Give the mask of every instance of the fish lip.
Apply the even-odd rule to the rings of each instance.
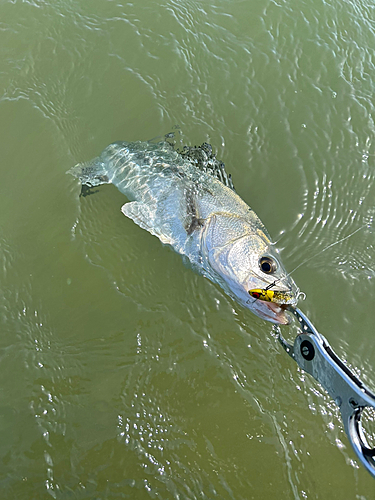
[[[292,319],[286,310],[286,305],[280,305],[276,303],[259,300],[259,303],[263,306],[258,313],[260,316],[267,320],[277,324],[287,325],[291,323]],[[269,308],[269,313],[264,309]]]

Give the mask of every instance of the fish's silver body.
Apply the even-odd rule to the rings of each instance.
[[[117,142],[107,146],[100,156],[88,162],[78,164],[69,171],[88,187],[111,182],[130,200],[121,207],[123,213],[141,227],[157,237],[165,244],[171,245],[175,251],[187,257],[194,269],[222,287],[227,294],[262,318],[275,323],[288,323],[284,309],[277,304],[255,299],[248,294],[251,289],[267,289],[290,292],[290,304],[295,305],[297,301],[298,289],[283,267],[266,229],[254,211],[229,187],[222,182],[211,172],[199,168],[190,160],[174,150],[169,143],[129,142]],[[262,257],[272,263],[271,273],[267,265],[265,273],[260,264]]]

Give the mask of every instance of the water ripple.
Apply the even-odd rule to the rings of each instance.
[[[9,497],[23,498],[18,492],[43,492],[55,497],[108,498],[141,496],[155,498],[237,498],[283,496],[289,498],[331,495],[371,498],[370,479],[361,476],[344,436],[337,410],[321,389],[286,358],[265,324],[242,310],[212,284],[182,266],[180,258],[121,215],[122,196],[106,185],[93,196],[77,201],[77,217],[72,240],[63,244],[56,235],[66,234],[64,209],[51,197],[51,241],[44,255],[28,249],[29,240],[14,232],[25,247],[21,250],[6,233],[0,238],[2,335],[0,357],[3,403],[4,455]],[[371,303],[375,290],[373,229],[374,207],[374,5],[368,0],[294,3],[289,1],[198,3],[194,1],[128,2],[29,1],[1,3],[0,42],[3,62],[0,75],[0,104],[16,110],[22,100],[51,126],[53,140],[60,153],[61,164],[44,166],[46,179],[79,161],[93,156],[114,139],[146,139],[162,134],[177,122],[182,127],[185,143],[211,142],[233,176],[235,186],[275,234],[284,229],[278,242],[288,269],[303,264],[294,275],[309,292],[304,308],[322,327],[337,351],[370,384],[374,354]],[[35,221],[31,229],[39,238],[42,222],[32,184],[16,200],[24,214],[34,209]],[[14,185],[23,171],[10,154],[3,164]],[[69,270],[69,293],[61,283],[51,286],[51,276],[66,265]],[[322,456],[335,461],[334,469],[348,472],[334,476],[322,466]],[[41,133],[34,148],[44,152],[46,136]],[[69,251],[77,253],[75,267],[66,261]],[[20,126],[20,150],[29,139]],[[31,160],[21,167],[31,173],[36,166]],[[76,185],[57,186],[73,195]]]

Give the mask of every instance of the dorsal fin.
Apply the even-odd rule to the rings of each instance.
[[[216,178],[226,186],[235,191],[231,177],[225,170],[225,164],[217,159],[215,154],[213,152],[212,147],[209,143],[204,143],[200,146],[190,147],[185,145],[182,150],[176,151],[182,156],[198,168]]]

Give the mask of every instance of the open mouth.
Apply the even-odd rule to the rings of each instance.
[[[292,319],[289,315],[286,310],[288,306],[287,304],[280,305],[274,302],[270,302],[260,301],[269,309],[269,314],[267,314],[267,310],[262,309],[266,317],[273,322],[286,325],[291,323]]]

